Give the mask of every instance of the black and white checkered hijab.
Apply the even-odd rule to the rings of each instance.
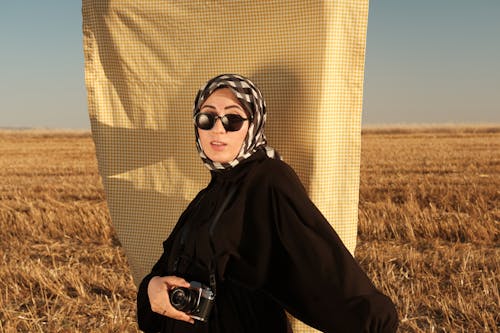
[[[264,132],[264,127],[266,119],[266,105],[261,93],[257,87],[248,79],[236,74],[223,74],[209,80],[199,91],[195,99],[194,105],[193,116],[200,112],[200,108],[205,101],[216,89],[229,88],[250,116],[248,132],[239,153],[233,161],[226,163],[215,162],[209,159],[205,154],[202,148],[196,127],[195,126],[196,143],[198,151],[206,167],[211,170],[231,169],[260,149],[265,149],[268,156],[272,158],[280,159],[279,154],[272,148],[267,146],[267,142]]]

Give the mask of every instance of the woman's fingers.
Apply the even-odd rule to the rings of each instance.
[[[195,320],[185,313],[177,310],[170,304],[169,291],[170,290],[176,287],[188,287],[191,285],[182,278],[174,276],[167,276],[163,277],[155,276],[150,281],[148,285],[148,295],[152,311],[165,316],[175,319],[185,321],[193,324]]]
[[[188,287],[191,285],[187,281],[180,277],[174,276],[165,276],[160,278],[167,284],[169,290],[175,287]]]
[[[168,303],[167,307],[161,314],[168,317],[179,320],[191,323],[192,324],[194,323],[194,319],[185,313],[180,311],[176,309],[169,303]]]

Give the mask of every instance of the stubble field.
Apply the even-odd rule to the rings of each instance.
[[[401,321],[400,332],[498,332],[500,319],[500,127],[451,127],[431,128],[369,129],[363,131],[359,216],[359,239],[356,256],[376,285],[396,302]],[[0,131],[0,332],[137,332],[135,321],[135,291],[125,258],[111,226],[103,190],[98,173],[93,142],[89,132]]]

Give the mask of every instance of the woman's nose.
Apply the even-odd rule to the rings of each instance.
[[[222,119],[221,118],[217,118],[216,120],[215,118],[215,122],[212,130],[218,133],[225,133],[226,131],[222,123]]]

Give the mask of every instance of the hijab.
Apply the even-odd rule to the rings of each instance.
[[[249,124],[248,131],[241,148],[238,154],[233,161],[226,163],[215,162],[209,159],[203,151],[196,127],[195,125],[196,147],[203,162],[208,169],[213,171],[233,168],[243,161],[247,159],[260,149],[265,149],[267,155],[271,158],[281,159],[279,155],[273,148],[267,146],[267,140],[264,131],[264,127],[266,119],[266,107],[265,102],[259,89],[248,79],[240,75],[234,74],[222,74],[211,79],[198,91],[194,103],[193,116],[200,112],[201,107],[205,101],[215,90],[223,88],[229,88],[243,107],[249,116]]]

